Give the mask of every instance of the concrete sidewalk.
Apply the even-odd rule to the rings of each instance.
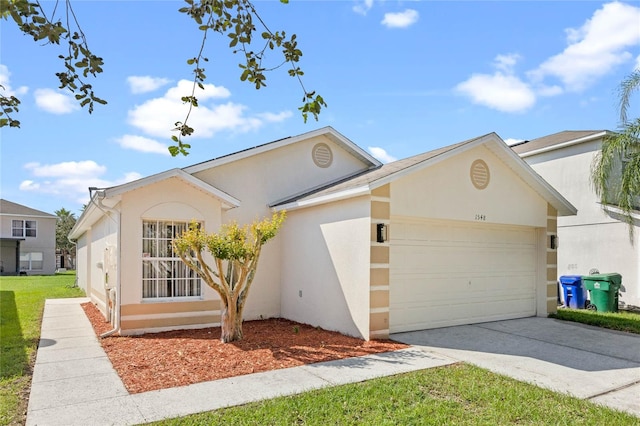
[[[90,323],[79,304],[89,301],[85,298],[46,300],[40,340],[33,376],[26,425],[132,425],[227,407],[284,395],[291,395],[325,387],[357,382],[390,375],[450,364],[456,361],[444,356],[428,354],[414,347],[399,351],[259,373],[181,387],[136,394],[129,394],[101,347]]]

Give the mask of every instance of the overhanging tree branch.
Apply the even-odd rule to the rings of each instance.
[[[239,65],[241,70],[240,79],[252,83],[257,90],[266,86],[266,73],[276,70],[285,64],[289,64],[288,74],[296,78],[303,92],[302,104],[299,108],[305,123],[310,115],[317,120],[322,108],[327,106],[323,98],[314,91],[307,90],[302,81],[303,72],[298,65],[303,52],[298,47],[295,33],[288,38],[285,31],[272,32],[261,17],[251,1],[247,0],[185,0],[186,6],[178,10],[193,19],[203,33],[198,54],[186,62],[194,67],[193,87],[190,94],[181,99],[190,105],[184,120],[174,123],[176,134],[170,137],[174,144],[168,148],[172,156],[189,154],[190,145],[181,139],[192,135],[195,130],[188,124],[193,108],[198,107],[196,87],[203,89],[206,78],[204,64],[209,60],[203,55],[210,29],[230,39],[229,46],[235,53],[243,53],[243,58]],[[105,100],[95,95],[92,85],[87,82],[88,77],[94,77],[103,72],[104,60],[90,50],[86,36],[80,25],[70,0],[64,0],[65,25],[57,16],[60,0],[56,0],[50,17],[45,13],[40,0],[0,0],[0,17],[6,20],[12,19],[20,30],[38,42],[42,41],[46,44],[60,45],[63,41],[67,46],[66,53],[58,56],[63,62],[63,71],[56,73],[60,84],[59,88],[71,91],[80,105],[92,113],[96,104],[107,104]],[[20,121],[13,117],[18,113],[19,99],[9,93],[0,92],[0,127],[20,127]],[[274,67],[267,68],[262,65],[268,51],[280,49],[282,61]],[[261,34],[264,44],[260,50],[252,51],[251,47],[255,31],[254,18],[259,22],[263,30]],[[279,0],[286,4],[289,0]]]
[[[208,31],[214,31],[230,39],[229,46],[236,53],[243,53],[244,60],[239,65],[242,71],[240,77],[240,81],[247,81],[255,86],[256,90],[266,87],[266,73],[276,70],[285,64],[290,64],[288,75],[296,78],[303,92],[302,105],[298,108],[301,112],[304,122],[311,115],[317,120],[322,108],[327,106],[322,96],[306,89],[302,80],[304,73],[298,65],[303,52],[298,47],[295,33],[287,39],[285,31],[272,32],[261,17],[251,1],[247,0],[185,0],[188,6],[181,8],[179,12],[184,13],[193,19],[203,33],[202,40],[198,54],[194,57],[187,60],[188,65],[194,65],[194,74],[192,90],[189,96],[182,97],[182,101],[189,104],[185,120],[174,123],[177,134],[170,137],[174,144],[168,148],[172,156],[187,155],[191,145],[184,142],[183,137],[191,136],[195,130],[187,124],[193,108],[198,106],[198,100],[196,96],[196,88],[204,89],[206,77],[203,62],[208,62],[208,58],[202,55],[207,39]],[[279,65],[269,68],[262,66],[267,52],[280,47],[283,60]],[[264,41],[262,48],[256,51],[250,50],[256,29],[253,19],[254,17],[259,21],[263,29],[261,36]],[[288,3],[288,0],[279,0],[283,3]]]

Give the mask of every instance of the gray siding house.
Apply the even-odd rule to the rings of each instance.
[[[52,214],[41,211],[0,198],[0,275],[16,275],[20,274],[33,275],[46,275],[55,273],[56,265],[56,216]]]

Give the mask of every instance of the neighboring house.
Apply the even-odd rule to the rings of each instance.
[[[182,328],[217,326],[220,321],[220,303],[217,294],[193,275],[172,252],[171,241],[192,220],[197,220],[209,231],[217,231],[221,224],[233,221],[247,223],[285,208],[288,216],[278,236],[265,246],[244,314],[246,320],[281,317],[367,339],[385,337],[394,332],[548,314],[556,310],[556,252],[548,246],[556,230],[556,217],[577,213],[574,207],[518,157],[495,133],[384,165],[331,127],[293,136],[181,169],[175,169],[115,187],[93,190],[92,199],[69,236],[77,241],[77,269],[79,285],[122,335]]]
[[[602,130],[592,131],[565,131],[518,144],[512,147],[529,165],[574,205],[578,208],[578,215],[558,219],[559,246],[558,253],[558,277],[564,275],[587,275],[593,268],[602,273],[616,272],[622,274],[622,286],[620,296],[621,305],[640,306],[640,212],[633,213],[634,223],[633,245],[629,237],[628,224],[621,220],[620,210],[613,206],[603,206],[593,188],[590,176],[592,164],[595,156],[601,149],[603,138],[612,132]]]
[[[46,275],[55,273],[56,265],[55,253],[56,249],[55,233],[57,216],[9,201],[0,198],[0,274],[6,275],[29,274],[27,275],[42,274]]]

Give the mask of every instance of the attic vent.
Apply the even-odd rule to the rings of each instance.
[[[478,159],[473,162],[470,169],[470,175],[471,181],[475,188],[481,190],[485,189],[488,185],[490,180],[490,174],[489,169],[486,163],[482,160]]]
[[[329,167],[332,163],[333,155],[331,150],[327,144],[323,143],[317,143],[313,148],[312,153],[312,157],[314,162],[318,167],[325,168]]]

